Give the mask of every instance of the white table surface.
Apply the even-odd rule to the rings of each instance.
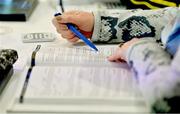
[[[28,48],[29,49],[35,48],[37,44],[40,44],[46,46],[52,45],[65,46],[72,46],[71,44],[59,37],[61,37],[61,36],[57,34],[55,29],[51,21],[55,12],[56,12],[54,8],[50,4],[48,0],[40,0],[40,2],[38,6],[33,13],[30,18],[27,22],[10,22],[0,21],[0,47],[6,48],[10,48],[14,49],[18,51],[19,58],[15,65],[14,66],[14,74],[12,78],[10,80],[5,89],[0,97],[0,113],[6,113],[6,112],[8,108],[12,103],[14,98],[17,91],[17,86],[19,82],[20,75],[21,73],[24,69],[28,55],[32,54],[28,52]],[[31,32],[51,32],[56,34],[58,38],[53,42],[43,43],[23,43],[21,40],[21,35],[24,33],[28,33]]]
[[[7,86],[0,97],[0,113],[6,113],[6,110],[11,103],[16,92],[16,87],[18,83],[19,79],[19,75],[23,70],[26,63],[27,55],[29,54],[27,51],[28,48],[34,48],[36,47],[37,43],[24,43],[21,41],[21,37],[22,33],[39,32],[51,32],[56,34],[58,38],[53,42],[43,43],[38,43],[38,44],[45,45],[57,45],[61,46],[66,45],[70,45],[66,41],[60,38],[61,36],[57,34],[55,29],[51,21],[55,12],[56,12],[49,3],[49,1],[44,0],[40,0],[40,2],[33,13],[32,14],[28,21],[24,22],[12,22],[0,21],[0,47],[3,48],[9,48],[14,49],[18,51],[19,58],[15,65],[14,66],[14,74],[12,78],[10,80]]]

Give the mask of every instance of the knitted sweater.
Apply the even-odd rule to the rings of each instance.
[[[163,29],[166,25],[168,23],[176,17],[180,11],[180,8],[173,8],[169,7],[169,8],[160,9],[156,10],[132,10],[110,11],[104,11],[94,12],[95,20],[94,33],[93,31],[92,41],[98,43],[108,43],[106,44],[115,43],[123,43],[128,41],[135,37],[141,39],[137,43],[133,44],[128,50],[126,54],[127,62],[131,68],[134,74],[134,78],[135,78],[144,97],[147,102],[147,104],[151,106],[153,112],[180,112],[180,109],[176,107],[179,106],[180,102],[180,67],[178,66],[180,63],[180,48],[176,51],[175,55],[172,60],[170,53],[166,51],[162,46],[166,47],[166,44],[161,42],[165,40],[161,37],[161,33]],[[176,104],[178,106],[173,106]]]

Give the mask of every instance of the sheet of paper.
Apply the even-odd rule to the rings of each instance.
[[[30,78],[27,90],[25,96],[25,102],[36,102],[32,99],[38,100],[39,98],[40,100],[57,99],[61,100],[64,99],[68,100],[69,99],[85,99],[83,100],[92,99],[122,99],[122,97],[137,97],[135,93],[136,88],[135,88],[131,74],[127,69],[119,68],[113,68],[109,69],[108,67],[93,67],[89,68],[83,67],[75,67],[66,66],[62,67],[36,67],[34,68]]]
[[[120,67],[118,68],[113,68],[109,69],[108,67],[93,67],[89,68],[83,67],[72,67],[68,66],[60,67],[48,67],[38,66],[33,69],[25,96],[24,103],[19,103],[19,93],[15,100],[13,106],[9,107],[8,112],[16,112],[14,113],[22,112],[29,113],[36,112],[61,113],[104,113],[113,114],[118,113],[116,114],[127,112],[135,112],[140,113],[149,112],[149,108],[145,104],[144,100],[137,90],[136,86],[133,81],[133,78],[130,72],[126,69]],[[23,77],[27,72],[25,70]]]
[[[36,57],[36,66],[49,65],[57,66],[58,65],[80,65],[92,66],[119,66],[119,63],[118,65],[114,63],[108,61],[107,58],[107,57],[113,53],[114,53],[115,49],[116,48],[110,47],[112,48],[99,48],[99,52],[97,52],[90,50],[86,48],[61,48],[63,47],[57,48],[51,47],[47,48],[43,48],[43,47],[37,52]]]

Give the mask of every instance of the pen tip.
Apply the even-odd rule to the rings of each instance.
[[[95,51],[98,52],[98,50],[99,49],[95,48]]]
[[[98,52],[98,49],[94,47],[92,48],[91,46],[91,50],[95,52]]]

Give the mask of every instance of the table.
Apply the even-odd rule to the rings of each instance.
[[[40,2],[33,13],[32,14],[30,18],[27,22],[9,22],[3,21],[5,22],[0,21],[0,47],[14,49],[18,51],[19,58],[17,62],[14,67],[15,71],[13,76],[10,80],[2,95],[0,97],[0,113],[6,113],[6,110],[8,106],[9,106],[13,99],[13,96],[16,91],[16,86],[18,82],[19,78],[19,74],[21,73],[24,68],[24,65],[22,64],[26,64],[26,61],[24,57],[27,53],[25,49],[28,48],[36,47],[37,43],[33,44],[32,43],[26,44],[22,43],[21,38],[22,33],[37,32],[51,32],[56,33],[56,31],[51,21],[55,12],[55,10],[49,3],[49,1],[44,0],[40,0]],[[48,43],[39,43],[37,44],[46,45],[68,45],[67,42],[62,39],[58,38],[57,37],[56,41]],[[62,36],[58,35],[56,36],[60,37]]]
[[[71,44],[66,41],[62,39],[60,35],[56,33],[55,27],[52,25],[51,21],[56,10],[52,6],[47,0],[40,0],[39,4],[27,22],[0,22],[0,47],[6,48],[10,48],[14,49],[18,51],[19,58],[15,65],[14,66],[14,74],[10,81],[9,82],[3,93],[0,97],[0,113],[8,113],[6,112],[9,106],[12,105],[13,100],[15,96],[14,96],[17,91],[19,91],[16,86],[18,85],[19,81],[20,75],[24,69],[25,63],[26,65],[27,55],[32,54],[28,52],[27,53],[27,49],[35,48],[37,44],[40,44],[46,46],[52,45],[59,46],[67,46],[67,45],[71,46]],[[24,43],[21,41],[21,37],[23,33],[27,33],[30,32],[50,32],[55,33],[58,37],[54,42],[40,43]]]

